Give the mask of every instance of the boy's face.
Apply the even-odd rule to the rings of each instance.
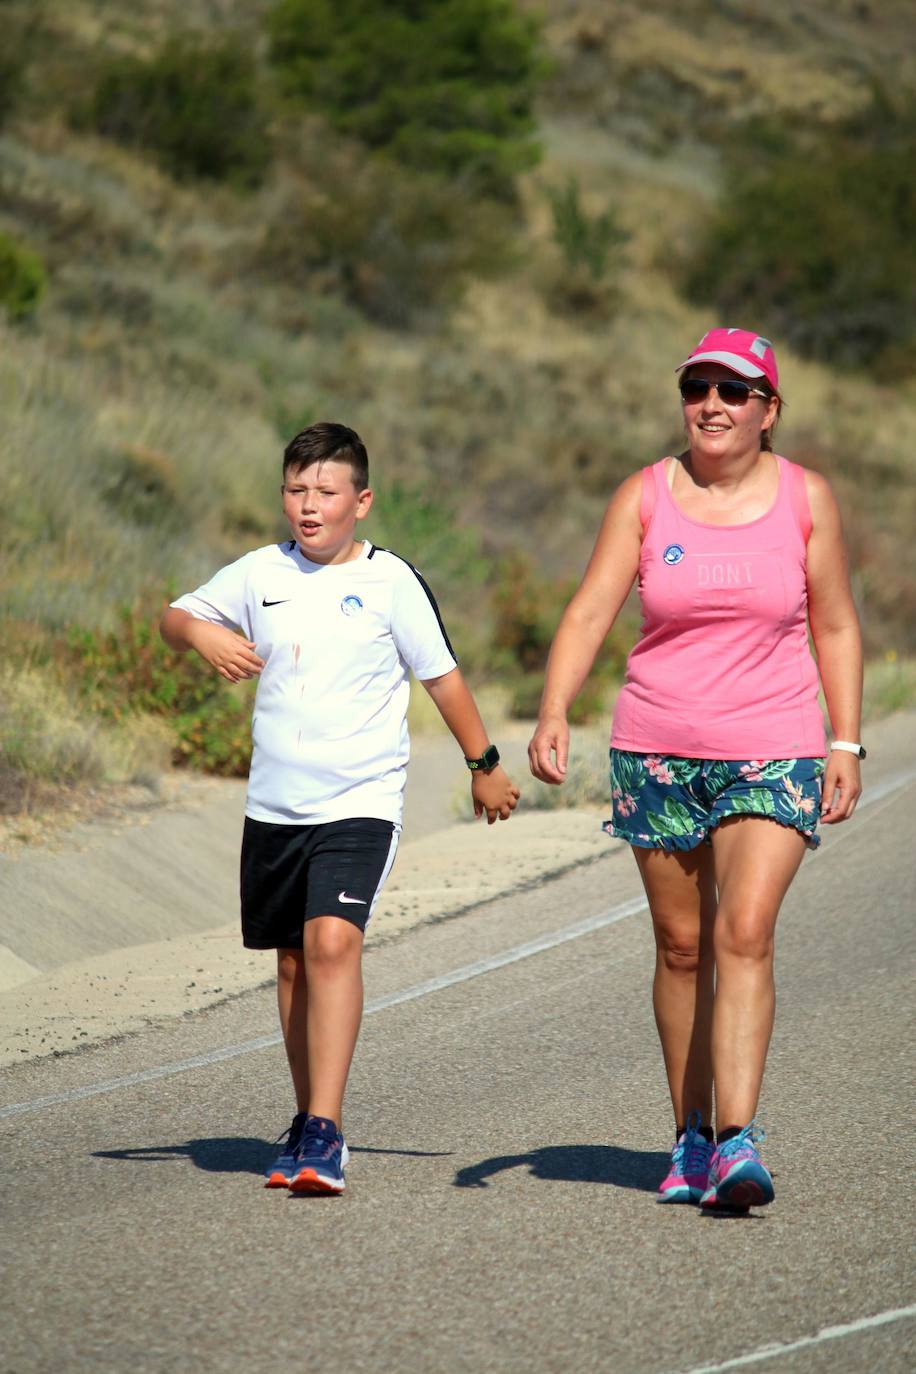
[[[288,470],[281,490],[284,510],[292,535],[304,556],[313,562],[324,564],[344,563],[356,556],[354,533],[356,523],[368,513],[372,500],[372,490],[357,491],[352,481],[352,469],[348,463],[325,459],[302,468]]]

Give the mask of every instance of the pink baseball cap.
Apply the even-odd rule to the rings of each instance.
[[[774,351],[770,341],[750,331],[734,328],[714,328],[705,334],[689,357],[677,367],[676,371],[702,361],[717,362],[745,377],[766,377],[774,391],[778,391],[778,371]]]

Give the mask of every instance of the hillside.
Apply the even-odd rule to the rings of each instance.
[[[516,661],[525,635],[542,647],[569,583],[582,569],[607,493],[622,476],[678,444],[679,417],[672,367],[715,317],[715,306],[684,301],[678,269],[720,200],[729,152],[759,118],[830,130],[869,108],[877,82],[913,97],[916,75],[903,40],[908,6],[858,3],[770,4],[764,25],[753,3],[526,3],[521,8],[542,16],[548,62],[536,104],[541,161],[520,175],[513,207],[469,201],[384,169],[313,114],[271,113],[272,162],[255,188],[175,178],[146,153],[101,136],[75,116],[106,60],[151,55],[170,32],[241,33],[263,65],[265,3],[155,0],[127,8],[107,0],[74,0],[66,6],[2,0],[22,55],[22,88],[0,134],[0,229],[41,256],[49,288],[31,319],[0,322],[0,386],[6,419],[0,485],[0,612],[17,667],[5,670],[10,700],[48,690],[47,712],[63,712],[60,647],[74,627],[111,627],[124,603],[152,611],[171,586],[188,587],[228,558],[277,535],[278,460],[284,439],[314,418],[338,418],[358,428],[368,444],[380,500],[368,533],[419,563],[439,594],[472,676],[505,673],[530,703],[536,686]],[[916,596],[908,550],[916,512],[916,389],[910,380],[801,358],[763,319],[739,320],[773,336],[780,354],[787,407],[779,438],[782,451],[831,475],[843,505],[870,654],[913,652]],[[550,202],[573,178],[586,222],[610,212],[624,242],[601,280],[571,268],[556,233]],[[543,624],[506,623],[506,600],[521,577]],[[453,272],[465,282],[460,300],[431,300],[435,275]],[[462,259],[434,216],[467,216]],[[307,235],[317,242],[306,271],[298,252]],[[422,308],[398,310],[424,287]]]

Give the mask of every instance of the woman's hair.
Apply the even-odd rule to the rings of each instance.
[[[780,394],[773,388],[764,376],[753,380],[754,388],[764,392],[767,398],[775,397],[777,401],[777,410],[776,415],[771,425],[761,432],[761,450],[768,452],[773,452],[773,435],[779,421],[784,403]]]

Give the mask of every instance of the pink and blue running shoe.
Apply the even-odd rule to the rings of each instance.
[[[699,1203],[707,1187],[710,1162],[714,1147],[699,1131],[701,1118],[699,1113],[695,1111],[689,1115],[685,1129],[679,1137],[672,1152],[670,1170],[658,1189],[657,1201],[663,1203]]]
[[[752,1122],[735,1136],[715,1148],[709,1167],[708,1185],[700,1201],[701,1208],[726,1207],[745,1210],[752,1206],[766,1205],[774,1200],[775,1194],[771,1175],[762,1162],[756,1147],[765,1137],[765,1133]]]
[[[344,1170],[349,1160],[349,1151],[336,1123],[310,1114],[305,1121],[295,1157],[294,1169],[289,1185],[292,1192],[312,1194],[340,1194],[345,1189]]]

